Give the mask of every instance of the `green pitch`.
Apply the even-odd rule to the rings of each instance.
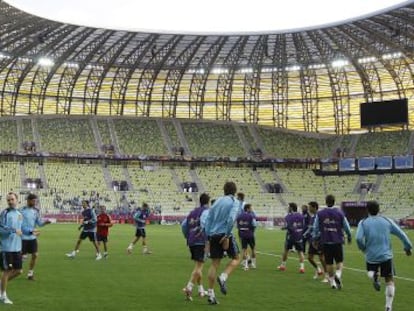
[[[332,290],[327,285],[312,279],[314,272],[310,265],[306,262],[306,274],[298,274],[297,254],[291,254],[287,264],[287,272],[278,272],[275,267],[279,264],[285,233],[279,229],[271,230],[257,229],[257,248],[259,252],[256,270],[243,271],[240,267],[228,279],[228,295],[224,297],[216,286],[216,295],[220,305],[208,306],[206,297],[202,299],[195,296],[193,302],[185,301],[182,289],[188,280],[193,267],[179,225],[167,226],[151,225],[147,227],[148,243],[153,255],[141,255],[141,245],[137,244],[132,255],[126,255],[126,249],[135,232],[131,225],[116,225],[111,229],[109,247],[110,254],[107,260],[95,261],[94,249],[88,240],[82,243],[80,252],[75,259],[68,259],[65,254],[73,249],[79,233],[76,225],[54,224],[43,228],[39,240],[39,260],[35,272],[36,281],[27,281],[26,276],[28,262],[24,262],[24,274],[9,283],[8,296],[15,304],[11,306],[2,305],[0,308],[26,311],[35,310],[158,310],[209,310],[213,309],[228,310],[291,310],[318,311],[322,310],[353,311],[383,310],[384,300],[384,286],[377,293],[366,276],[363,256],[356,248],[355,243],[345,246],[345,269],[343,275],[344,288],[340,291]],[[394,305],[394,310],[407,311],[414,309],[411,298],[414,291],[414,280],[413,257],[407,257],[403,254],[400,242],[394,240],[395,262],[398,275]],[[204,271],[204,284],[207,289],[207,271],[210,264],[208,261]],[[414,241],[414,232],[409,231],[410,238]]]

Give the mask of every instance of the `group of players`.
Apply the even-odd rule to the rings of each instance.
[[[189,280],[183,291],[187,300],[191,301],[194,286],[198,286],[198,293],[200,297],[208,296],[208,303],[213,305],[218,304],[214,289],[215,283],[219,285],[222,294],[227,295],[226,280],[240,262],[240,253],[235,237],[232,232],[236,223],[243,254],[242,269],[256,268],[255,231],[257,224],[252,205],[245,202],[243,193],[237,193],[237,188],[234,182],[226,182],[223,188],[224,195],[211,202],[208,194],[204,193],[200,195],[200,206],[191,211],[181,224],[182,231],[187,241],[191,256],[195,264]],[[349,244],[352,240],[350,226],[343,212],[335,206],[335,199],[331,194],[325,197],[326,208],[319,210],[318,202],[311,202],[299,213],[296,203],[289,203],[289,209],[285,221],[286,237],[284,250],[278,270],[285,271],[289,251],[296,250],[299,256],[299,273],[305,273],[304,261],[305,241],[309,241],[308,260],[315,269],[315,278],[324,274],[326,280],[333,289],[342,289],[343,247],[346,235]],[[6,293],[8,282],[22,273],[23,258],[31,254],[27,278],[34,281],[34,269],[37,257],[37,237],[41,232],[36,228],[51,223],[47,220],[42,220],[36,207],[37,196],[31,193],[27,197],[27,204],[22,209],[17,209],[18,195],[10,191],[7,195],[8,208],[0,212],[0,222],[1,260],[0,267],[2,271],[0,287],[0,302],[12,304]],[[389,218],[379,215],[379,203],[370,200],[367,204],[368,217],[359,222],[356,234],[357,247],[365,254],[367,273],[376,291],[381,289],[380,277],[385,278],[385,311],[391,311],[395,293],[393,255],[390,238],[391,234],[397,236],[403,244],[407,256],[411,255],[412,244],[404,231]],[[104,206],[99,206],[98,216],[94,208],[90,207],[88,201],[83,201],[81,232],[75,246],[74,250],[66,255],[72,259],[77,255],[81,242],[87,238],[94,244],[96,252],[96,261],[108,256],[107,242],[109,229],[112,225],[111,217],[107,214]],[[150,254],[146,242],[145,226],[150,215],[149,207],[145,202],[142,208],[137,209],[134,215],[136,229],[135,236],[127,248],[127,253],[131,253],[135,244],[142,238],[143,254]],[[202,270],[206,258],[211,258],[211,265],[208,271],[208,288],[206,292],[202,284]],[[224,255],[230,259],[221,274],[217,277],[217,272]],[[319,256],[321,268],[314,259],[315,254]],[[104,253],[100,252],[101,241],[104,247]],[[252,252],[249,256],[248,246]]]
[[[187,285],[182,289],[187,300],[191,301],[194,286],[198,285],[198,295],[202,297],[207,295],[209,304],[218,304],[214,290],[216,280],[223,295],[227,294],[226,282],[230,274],[240,263],[239,250],[232,229],[236,223],[243,253],[243,269],[247,270],[250,263],[252,268],[256,268],[255,236],[256,220],[251,205],[244,202],[244,196],[241,192],[236,195],[236,185],[232,182],[227,182],[224,186],[224,195],[209,204],[210,199],[208,195],[204,193],[200,196],[200,206],[191,211],[182,223],[182,230],[191,254],[191,259],[196,262]],[[298,272],[305,273],[304,256],[307,241],[309,242],[308,253],[308,260],[315,270],[315,279],[323,275],[323,282],[329,283],[332,289],[340,290],[343,286],[342,277],[344,253],[343,246],[346,236],[348,244],[352,242],[351,228],[343,212],[335,206],[335,196],[327,195],[325,199],[326,207],[320,210],[317,202],[313,201],[302,207],[302,213],[298,212],[297,204],[289,202],[288,213],[285,219],[286,239],[281,263],[277,268],[281,271],[285,271],[289,251],[294,250],[298,252],[300,266]],[[411,255],[412,243],[402,229],[392,220],[379,214],[379,204],[375,201],[367,201],[367,208],[368,216],[359,222],[356,234],[357,247],[365,254],[367,274],[371,280],[375,290],[379,292],[381,287],[380,276],[385,279],[385,311],[391,311],[395,293],[393,254],[391,246],[391,234],[397,236],[403,244],[404,250],[407,256]],[[204,290],[202,283],[202,275],[203,265],[208,256],[212,262],[208,272],[208,291]],[[221,275],[216,276],[221,260],[226,254],[230,259]],[[252,251],[252,257],[250,261],[247,250],[249,245]],[[315,260],[316,254],[319,258],[322,267]]]
[[[75,258],[79,250],[82,241],[88,238],[94,246],[96,251],[96,260],[100,260],[108,257],[108,249],[107,245],[109,232],[109,228],[113,226],[113,222],[109,214],[107,214],[105,206],[98,206],[98,216],[96,213],[95,208],[91,207],[88,201],[84,200],[82,203],[83,210],[81,214],[82,216],[82,221],[79,229],[81,232],[73,250],[65,255],[70,258]],[[134,245],[142,238],[143,252],[145,254],[151,254],[151,251],[147,247],[145,226],[150,214],[150,209],[148,203],[143,203],[142,208],[139,208],[134,212],[133,217],[136,228],[135,236],[127,248],[127,253],[131,255]],[[103,254],[99,249],[102,242],[104,249]]]
[[[20,209],[17,208],[18,199],[17,193],[9,192],[6,197],[8,207],[0,213],[0,239],[1,243],[0,264],[0,268],[2,271],[0,289],[0,302],[7,304],[14,304],[8,297],[6,290],[7,290],[8,282],[18,276],[22,273],[23,258],[26,258],[27,254],[31,254],[31,258],[29,264],[29,268],[27,276],[28,280],[34,280],[34,269],[37,258],[37,237],[41,232],[35,227],[40,227],[49,224],[50,220],[42,220],[36,207],[37,196],[33,194],[27,195],[27,205]]]
[[[34,194],[28,194],[26,206],[18,209],[18,195],[13,192],[9,192],[6,197],[8,207],[0,212],[0,243],[1,247],[0,258],[0,268],[2,272],[0,284],[0,302],[6,304],[14,304],[8,297],[6,292],[8,283],[22,273],[23,261],[29,253],[31,256],[28,269],[27,279],[32,281],[35,279],[34,270],[38,255],[38,247],[37,238],[40,233],[39,227],[49,224],[50,220],[45,220],[40,217],[39,211],[36,207],[38,197]],[[109,229],[113,224],[111,217],[106,212],[105,206],[98,206],[98,216],[95,209],[90,206],[88,200],[82,201],[82,221],[79,229],[81,232],[75,246],[74,250],[66,255],[70,258],[75,258],[78,252],[82,241],[87,238],[91,241],[95,248],[96,252],[96,260],[100,260],[108,257],[108,250],[107,245]],[[142,208],[137,209],[133,216],[135,221],[136,229],[135,236],[127,248],[127,254],[131,253],[135,244],[142,238],[143,250],[143,254],[150,254],[146,242],[146,234],[145,229],[146,221],[150,214],[150,210],[148,204],[144,203]],[[100,251],[101,243],[103,244],[103,253]]]

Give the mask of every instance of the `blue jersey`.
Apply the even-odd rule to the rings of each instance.
[[[220,234],[230,235],[232,231],[236,218],[240,211],[240,201],[236,200],[233,195],[227,195],[221,197],[217,199],[213,205],[209,210],[206,220],[205,229],[207,236],[219,235]]]
[[[149,218],[150,214],[150,210],[148,209],[137,209],[133,216],[135,223],[136,228],[141,229],[145,228],[147,218]]]
[[[13,208],[7,208],[1,212],[0,217],[0,228],[1,246],[3,252],[20,252],[22,247],[22,241],[20,236],[15,232],[22,229],[22,222],[23,218],[21,213],[17,209]]]
[[[359,222],[357,230],[356,237],[358,248],[365,253],[366,261],[369,263],[381,263],[393,258],[392,248],[390,234],[396,235],[402,242],[405,250],[411,250],[412,244],[407,236],[391,219],[380,216],[369,216]]]
[[[206,241],[206,236],[204,232],[205,221],[208,213],[208,206],[202,206],[192,210],[189,214],[184,220],[181,225],[182,231],[187,241],[188,246],[201,245],[205,245]]]
[[[86,232],[96,232],[97,228],[97,217],[94,209],[93,209],[89,207],[87,208],[86,208],[82,211],[83,223],[83,231]]]
[[[36,237],[33,233],[36,227],[37,226],[41,227],[45,224],[43,220],[41,219],[39,210],[38,209],[34,207],[30,207],[26,206],[27,207],[23,207],[20,211],[23,217],[22,228],[23,235],[22,236],[22,240],[32,240],[36,239]]]

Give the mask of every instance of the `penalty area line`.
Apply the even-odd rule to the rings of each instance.
[[[258,254],[275,257],[279,258],[283,256],[277,254],[265,252],[257,251],[255,252]],[[362,273],[366,273],[366,270],[344,266],[343,268],[346,270],[348,270]],[[394,276],[395,279],[407,281],[412,282],[414,282],[414,280],[413,278],[409,278],[398,276]],[[289,258],[297,261],[299,260],[296,258]]]

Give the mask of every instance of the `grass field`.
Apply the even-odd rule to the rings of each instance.
[[[327,285],[312,279],[314,270],[306,263],[307,272],[302,275],[298,273],[297,254],[291,254],[285,272],[277,271],[285,233],[279,229],[272,230],[258,229],[257,234],[258,266],[256,270],[244,271],[240,268],[231,275],[228,281],[228,294],[224,297],[216,287],[216,294],[220,304],[215,306],[208,305],[206,298],[195,297],[193,302],[186,302],[181,291],[188,280],[193,266],[179,226],[175,225],[167,226],[151,225],[147,227],[148,242],[153,254],[142,256],[140,244],[135,247],[133,255],[126,255],[125,250],[134,233],[134,228],[129,225],[116,225],[111,229],[109,246],[111,254],[107,260],[95,261],[94,249],[89,241],[84,241],[77,257],[73,260],[66,257],[65,253],[72,250],[79,233],[76,225],[54,224],[43,228],[39,238],[40,252],[38,264],[35,270],[36,281],[31,282],[26,279],[27,262],[24,263],[25,273],[9,283],[8,295],[15,305],[2,305],[0,308],[18,310],[194,310],[210,310],[214,308],[224,310],[302,310],[307,311],[318,310],[358,311],[384,310],[384,290],[375,292],[365,273],[363,256],[356,248],[355,243],[345,246],[345,260],[346,268],[343,275],[344,288],[340,291],[330,289]],[[414,308],[411,298],[414,291],[414,280],[413,257],[405,257],[400,241],[394,241],[395,263],[398,275],[396,282],[396,297],[394,303],[394,311],[408,311]],[[205,286],[207,286],[207,270],[210,264],[208,261],[205,268]],[[409,235],[413,241],[414,232],[409,231]]]

